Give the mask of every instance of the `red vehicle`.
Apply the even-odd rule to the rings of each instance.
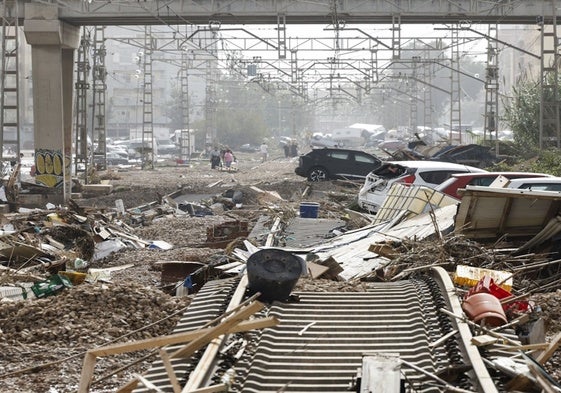
[[[543,177],[552,177],[551,175],[540,173],[518,172],[483,172],[479,173],[476,172],[472,173],[462,173],[454,174],[448,179],[435,188],[436,190],[444,193],[457,199],[462,199],[458,193],[458,190],[464,188],[469,185],[480,186],[488,186],[500,176],[502,176],[508,179],[530,178]]]

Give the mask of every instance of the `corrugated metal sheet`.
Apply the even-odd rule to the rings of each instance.
[[[368,250],[371,244],[387,241],[393,241],[406,238],[421,240],[437,233],[447,233],[453,230],[455,216],[457,208],[455,204],[434,210],[434,218],[429,212],[396,224],[389,222],[370,226],[354,231],[343,234],[314,248],[310,249],[310,253],[317,255],[322,262],[331,257],[340,264],[344,271],[338,275],[346,280],[366,275],[386,264],[388,259]]]
[[[345,221],[336,219],[312,218],[302,218],[296,217],[289,222],[284,232],[285,236],[284,239],[286,247],[303,248],[323,243],[329,236],[330,232],[334,229],[345,225]]]

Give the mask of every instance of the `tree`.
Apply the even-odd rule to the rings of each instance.
[[[540,146],[540,102],[543,94],[543,100],[547,104],[555,101],[554,91],[548,88],[543,93],[539,81],[528,81],[519,82],[518,86],[514,87],[511,100],[507,102],[503,102],[504,112],[502,120],[514,133],[514,138],[516,142],[526,150],[531,149],[548,148],[555,148],[558,136],[556,128],[550,123],[544,122],[542,130],[542,146]],[[555,73],[550,72],[544,75],[544,85],[557,86],[557,95],[561,97],[561,79],[555,83]]]
[[[181,91],[180,86],[176,88],[172,88],[170,92],[171,97],[169,101],[167,102],[165,114],[170,120],[169,127],[172,130],[180,129],[183,128],[184,115],[183,112],[183,103],[181,99]]]
[[[514,133],[514,139],[517,144],[535,149],[539,147],[539,128],[540,106],[540,86],[539,82],[531,81],[523,81],[513,88],[512,99],[508,102],[503,102],[504,110],[502,120]]]

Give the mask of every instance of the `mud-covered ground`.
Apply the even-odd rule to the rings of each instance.
[[[294,214],[303,200],[320,202],[320,216],[335,218],[344,214],[344,208],[352,205],[360,184],[343,182],[326,182],[309,186],[306,180],[294,174],[297,158],[284,158],[280,150],[273,150],[269,160],[262,164],[258,154],[238,154],[237,170],[231,172],[211,170],[208,161],[196,161],[184,166],[158,164],[154,170],[142,170],[135,168],[114,169],[96,174],[103,181],[113,185],[113,191],[110,195],[87,196],[74,200],[78,206],[101,210],[114,208],[117,200],[122,200],[126,209],[163,201],[168,194],[180,190],[206,202],[230,189],[240,190],[243,194],[243,202],[240,207],[201,217],[168,214],[133,228],[135,235],[144,240],[162,240],[174,245],[171,250],[125,249],[92,264],[92,268],[127,267],[112,273],[110,281],[79,284],[52,297],[26,302],[8,302],[0,304],[0,392],[76,392],[86,350],[115,342],[154,337],[169,334],[185,308],[189,305],[190,297],[177,297],[173,287],[161,286],[161,273],[156,262],[166,260],[197,261],[205,263],[232,259],[231,250],[205,247],[208,226],[235,220],[249,221],[250,229],[262,215]],[[112,392],[146,369],[155,357],[149,350],[98,359],[90,392]],[[561,291],[534,296],[541,306],[549,338],[560,331]],[[344,291],[361,290],[361,283],[302,279],[297,284],[297,290],[330,291]],[[561,360],[555,356],[547,365],[548,371],[559,381]],[[265,198],[258,190],[277,192],[280,198]]]

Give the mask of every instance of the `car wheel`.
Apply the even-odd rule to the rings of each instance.
[[[328,173],[326,169],[321,167],[314,167],[309,171],[308,176],[308,180],[315,182],[323,181],[328,179]]]

